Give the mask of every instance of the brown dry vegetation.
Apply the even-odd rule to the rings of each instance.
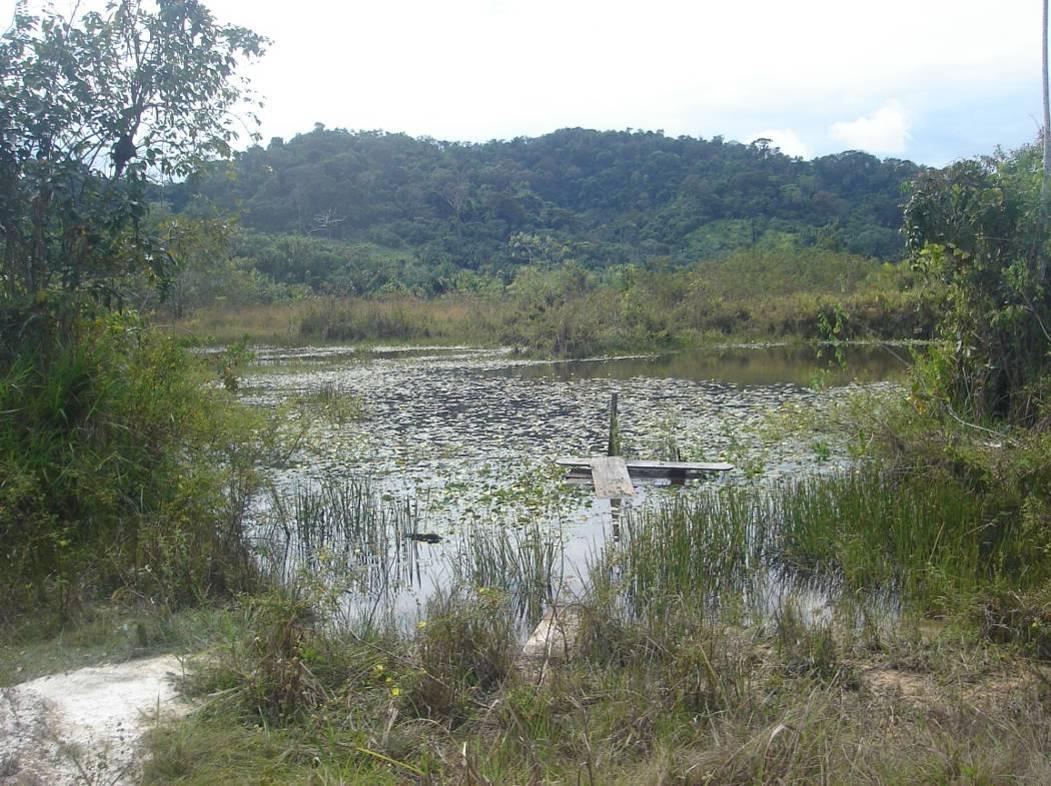
[[[172,326],[178,332],[194,335],[198,341],[227,343],[246,337],[255,341],[286,343],[395,341],[499,343],[546,355],[575,356],[635,349],[678,348],[714,338],[833,338],[930,339],[938,315],[934,290],[920,287],[907,270],[852,256],[810,249],[806,252],[749,251],[675,270],[619,268],[601,274],[571,265],[556,269],[523,268],[507,288],[426,298],[405,294],[368,298],[317,298],[265,306],[202,309]]]

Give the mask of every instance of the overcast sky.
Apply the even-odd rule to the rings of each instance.
[[[212,0],[206,3],[220,20],[248,26],[273,40],[268,55],[248,71],[267,104],[261,115],[263,140],[309,131],[316,122],[349,129],[380,129],[451,140],[476,141],[538,135],[563,127],[662,130],[669,135],[716,136],[747,142],[759,136],[771,137],[784,152],[807,157],[851,148],[938,165],[959,158],[1013,147],[1036,138],[1042,112],[1040,78],[1041,8],[1040,0],[884,0],[880,4],[835,0],[712,2],[708,0],[377,0],[269,2],[262,0]],[[0,0],[2,19],[10,20],[14,0]],[[71,7],[71,0],[55,0],[59,10]]]

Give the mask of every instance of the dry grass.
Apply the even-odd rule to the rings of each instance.
[[[200,309],[188,318],[169,324],[160,323],[156,326],[162,330],[169,330],[178,337],[191,336],[203,342],[225,344],[236,342],[247,336],[255,343],[292,344],[299,343],[299,325],[309,305],[307,301],[249,306],[237,308],[219,307]]]
[[[217,306],[202,309],[171,327],[194,336],[200,341],[226,343],[246,337],[254,341],[274,343],[401,341],[500,343],[548,355],[579,356],[620,351],[677,347],[698,343],[708,337],[828,339],[833,332],[836,338],[930,338],[939,302],[931,290],[916,288],[907,274],[897,269],[884,270],[867,261],[840,255],[827,259],[791,255],[772,258],[756,252],[667,272],[640,271],[633,268],[591,271],[575,266],[552,270],[524,267],[511,285],[497,291],[453,293],[433,298],[404,294],[367,297],[313,297],[290,303],[235,308]]]

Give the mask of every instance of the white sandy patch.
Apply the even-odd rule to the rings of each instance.
[[[136,782],[139,772],[138,745],[145,729],[161,715],[183,714],[188,707],[176,695],[172,678],[183,672],[176,657],[168,655],[47,676],[0,690],[0,786],[96,784],[116,785]]]

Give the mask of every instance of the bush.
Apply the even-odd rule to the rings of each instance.
[[[926,173],[915,182],[905,215],[909,251],[917,268],[945,288],[944,315],[939,326],[945,345],[934,357],[928,370],[931,383],[928,393],[933,399],[972,420],[1000,420],[1030,426],[1046,414],[1045,397],[1051,372],[1047,327],[1051,322],[1051,291],[1045,286],[1048,260],[1048,208],[1041,203],[1039,150],[1035,144],[1011,154],[959,162],[943,170]]]
[[[1,616],[13,615],[37,603],[66,612],[81,599],[125,589],[177,605],[245,582],[249,563],[242,549],[240,516],[252,479],[243,440],[250,423],[223,391],[205,386],[202,368],[171,340],[153,334],[135,316],[51,307],[45,301],[21,312],[9,305],[3,327],[7,356],[0,358],[0,522]]]

